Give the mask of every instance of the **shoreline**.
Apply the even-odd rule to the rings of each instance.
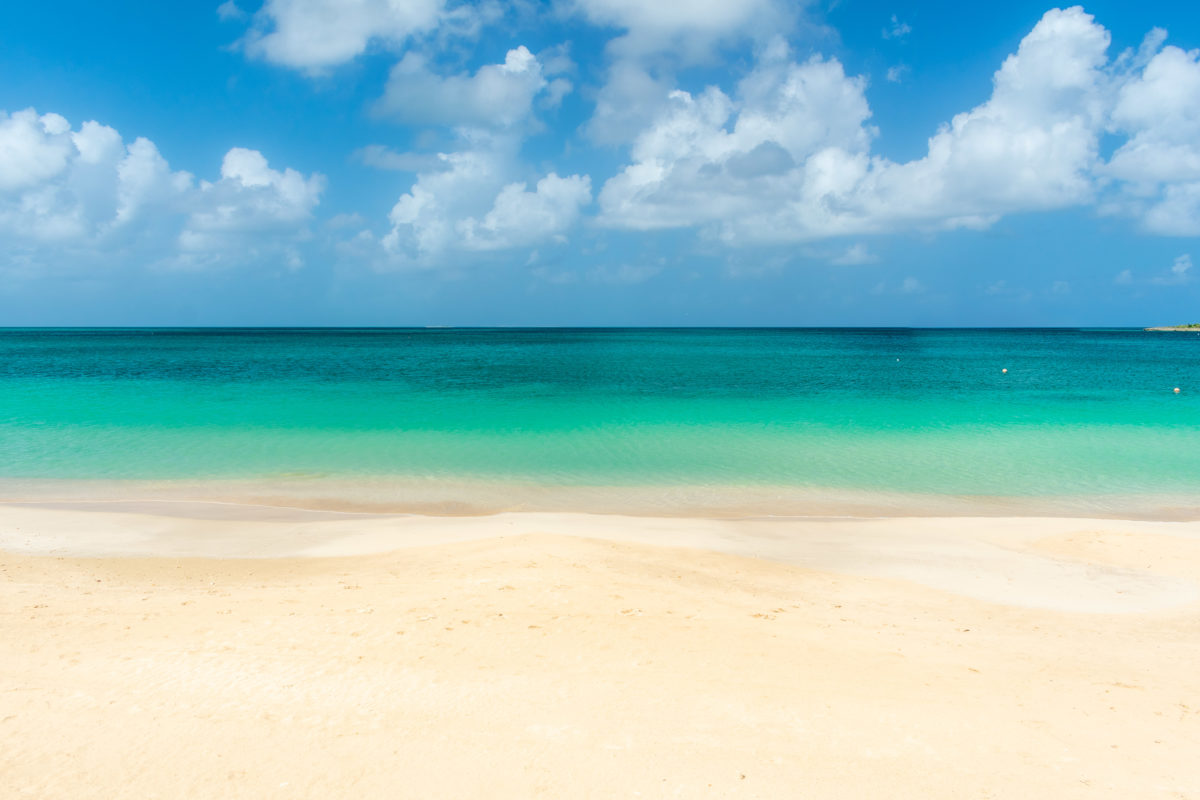
[[[744,485],[680,484],[607,486],[601,485],[553,485],[528,482],[475,479],[423,479],[399,476],[364,476],[357,478],[170,479],[166,480],[0,479],[0,505],[123,507],[135,511],[196,506],[275,509],[279,514],[308,512],[455,517],[487,516],[505,512],[601,514],[648,517],[733,519],[752,518],[907,517],[1082,517],[1121,520],[1168,521],[1200,521],[1200,496],[1193,492],[1074,495],[1023,495],[997,496],[934,494],[905,491],[749,484]]]

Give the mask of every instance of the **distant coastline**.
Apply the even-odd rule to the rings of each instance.
[[[1172,331],[1195,332],[1200,333],[1200,323],[1193,323],[1184,325],[1168,326],[1149,327],[1142,329],[1145,331]]]

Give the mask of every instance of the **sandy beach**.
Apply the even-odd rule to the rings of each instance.
[[[97,507],[0,506],[0,641],[0,793],[7,797],[958,797],[1200,797],[1200,589],[1200,523],[1023,518],[702,520],[566,514],[508,514],[463,518],[337,514],[239,506],[170,503]]]

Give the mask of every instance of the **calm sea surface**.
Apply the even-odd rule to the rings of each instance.
[[[0,330],[0,480],[403,479],[492,482],[547,486],[731,486],[1006,497],[1168,495],[1200,507],[1200,335],[1116,330],[655,329],[121,330]]]

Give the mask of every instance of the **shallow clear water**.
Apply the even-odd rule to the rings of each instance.
[[[528,482],[560,486],[751,485],[1014,497],[1200,493],[1200,337],[1189,333],[1059,330],[636,330],[429,330],[0,330],[0,479],[251,479],[376,476]]]

